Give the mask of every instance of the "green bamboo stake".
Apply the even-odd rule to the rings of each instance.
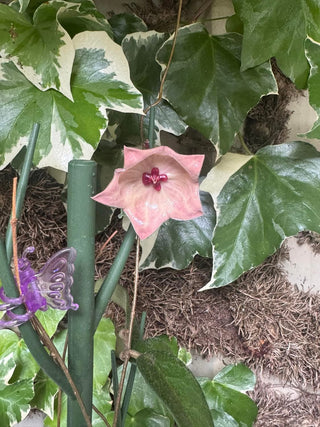
[[[34,123],[25,155],[22,171],[20,176],[18,185],[17,189],[16,206],[16,216],[18,220],[20,217],[23,205],[29,177],[32,164],[33,157],[35,149],[40,127],[39,123]],[[8,261],[10,262],[12,255],[13,242],[12,241],[12,230],[10,220],[7,228],[6,239],[6,248]]]
[[[90,419],[92,410],[93,362],[93,346],[94,324],[93,320],[94,312],[94,277],[95,255],[95,202],[90,198],[96,193],[96,163],[92,161],[73,160],[69,163],[68,178],[68,245],[76,248],[77,254],[75,264],[74,281],[72,292],[75,302],[79,304],[79,310],[68,313],[68,365],[69,371],[78,390]],[[68,427],[82,427],[87,425],[77,402],[68,398]]]
[[[129,255],[136,237],[136,234],[131,224],[130,224],[120,248],[116,257],[110,269],[108,274],[103,283],[96,297],[95,303],[94,320],[94,329],[96,329],[105,311],[107,305],[110,300],[112,295],[119,280]]]
[[[155,114],[155,106],[154,106],[150,108],[149,115],[149,124],[148,133],[149,147],[152,148],[154,147],[154,132]]]

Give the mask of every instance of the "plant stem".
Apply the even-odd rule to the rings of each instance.
[[[94,304],[94,276],[95,254],[95,202],[90,198],[96,193],[96,165],[95,161],[73,160],[69,163],[68,178],[68,245],[76,248],[77,254],[75,262],[74,281],[72,292],[74,299],[79,305],[79,310],[68,312],[68,366],[70,374],[79,392],[87,412],[91,420],[92,406],[93,366],[93,340],[94,330],[93,326]],[[68,427],[81,427],[87,424],[77,402],[68,398]]]
[[[21,214],[28,182],[33,157],[38,136],[40,127],[39,123],[35,123],[33,126],[25,156],[22,170],[17,191],[16,204],[16,211],[15,209],[16,218],[19,219]],[[10,263],[11,260],[13,247],[12,238],[12,229],[10,221],[7,228],[6,237],[6,244],[7,258]]]
[[[108,274],[103,283],[97,295],[95,300],[94,323],[94,329],[95,331],[103,315],[121,275],[131,250],[136,237],[136,234],[131,224],[130,224],[120,248],[116,257],[110,269]]]
[[[247,146],[241,133],[239,131],[238,136],[238,137],[244,150],[246,154],[251,156],[253,155]]]

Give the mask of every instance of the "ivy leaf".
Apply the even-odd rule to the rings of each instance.
[[[19,339],[16,333],[10,330],[6,329],[2,329],[0,332],[0,382],[7,385],[15,369],[16,365],[15,357],[14,357]]]
[[[206,257],[212,257],[212,236],[215,223],[215,213],[211,197],[207,192],[200,192],[200,197],[202,204],[204,215],[195,219],[186,221],[168,220],[159,229],[155,242],[152,236],[141,242],[142,249],[141,268],[160,268],[169,267],[177,269],[182,269],[188,266],[196,254]]]
[[[94,345],[95,349],[94,354],[94,364],[93,383],[96,390],[100,389],[104,386],[106,382],[111,369],[111,350],[115,349],[116,338],[114,326],[111,320],[112,319],[102,318],[95,333],[94,338]]]
[[[224,286],[238,278],[242,273],[262,263],[266,257],[274,253],[286,237],[294,235],[303,230],[312,230],[320,233],[320,153],[312,146],[303,142],[291,142],[293,143],[265,147],[260,150],[236,172],[232,175],[221,191],[217,199],[217,224],[213,235],[214,255],[214,265],[212,279],[203,289]]]
[[[158,414],[151,409],[145,408],[137,413],[133,416],[128,416],[129,420],[127,425],[133,427],[171,427],[170,419],[162,415]]]
[[[319,4],[317,0],[292,0],[289,2],[286,0],[279,0],[267,3],[262,0],[233,0],[234,6],[244,24],[244,35],[242,53],[241,57],[242,63],[242,71],[256,66],[268,60],[272,57],[276,57],[278,65],[285,74],[292,80],[293,80],[298,88],[305,88],[307,81],[309,70],[308,62],[305,56],[304,45],[305,40],[308,34],[314,39],[320,41],[319,20]]]
[[[0,53],[3,58],[7,58],[14,62],[18,69],[38,88],[43,91],[52,88],[58,90],[67,97],[72,99],[70,87],[70,80],[74,55],[74,48],[70,37],[57,20],[57,3],[53,1],[41,5],[36,11],[33,18],[33,23],[23,15],[7,5],[0,4]]]
[[[248,367],[241,363],[233,365],[229,365],[224,368],[214,377],[214,381],[218,383],[226,385],[231,388],[238,391],[242,392],[249,391],[253,390],[256,382],[255,375]]]
[[[54,405],[55,397],[57,393],[59,388],[52,379],[47,376],[41,369],[35,379],[35,395],[30,404],[43,412],[52,419],[54,418]]]
[[[212,427],[213,424],[210,412],[206,401],[198,383],[192,374],[184,364],[184,363],[175,357],[170,353],[155,351],[150,351],[140,355],[136,361],[138,368],[145,380],[169,408],[179,427],[200,425],[203,427]]]
[[[115,41],[120,44],[125,36],[132,33],[139,32],[144,32],[148,30],[147,26],[142,19],[135,15],[126,13],[119,13],[121,14],[116,14],[112,16],[109,20],[109,24],[111,25]]]
[[[277,92],[277,86],[269,63],[241,72],[241,63],[240,59],[242,42],[241,35],[233,33],[220,36],[211,36],[201,24],[192,24],[179,30],[173,59],[164,86],[164,96],[188,125],[196,129],[218,146],[222,154],[228,152],[234,141],[234,137],[241,127],[248,112],[260,99],[264,95]],[[172,46],[172,37],[158,51],[157,59],[163,68],[167,62]],[[226,76],[228,76],[228,84],[226,84]]]
[[[58,16],[59,22],[68,33],[72,37],[81,32],[86,31],[105,31],[112,39],[112,29],[104,15],[97,10],[94,3],[89,0],[74,0],[71,2],[60,2],[60,8]],[[66,7],[63,7],[64,3]]]
[[[310,104],[315,110],[318,116],[317,120],[314,124],[311,130],[305,135],[309,138],[320,138],[320,75],[319,71],[320,63],[319,57],[320,51],[320,44],[309,38],[306,41],[306,54],[311,67],[310,72],[310,76],[308,82],[309,100]]]
[[[51,166],[55,168],[67,171],[68,161],[74,158],[91,158],[94,150],[98,144],[107,124],[106,108],[114,109],[126,112],[133,112],[142,113],[142,101],[140,93],[134,87],[130,81],[128,65],[121,48],[109,38],[105,32],[84,32],[75,36],[73,40],[76,52],[72,78],[72,88],[74,103],[57,91],[51,90],[43,92],[34,87],[14,66],[11,62],[0,59],[0,91],[2,102],[0,106],[0,113],[3,119],[3,125],[0,130],[0,163],[4,166],[9,163],[27,142],[34,122],[38,121],[41,125],[34,158],[34,163],[40,167]]]
[[[124,38],[122,44],[123,50],[129,63],[131,79],[139,91],[143,94],[144,108],[150,105],[156,101],[160,87],[160,78],[161,68],[155,60],[156,53],[163,43],[168,37],[168,35],[154,31],[133,33]],[[181,135],[186,129],[186,125],[167,102],[164,101],[155,107],[155,138],[159,141],[159,133],[161,129],[176,135]],[[149,121],[149,114],[144,119],[143,125],[145,135],[148,135]],[[136,132],[140,132],[138,126]]]
[[[34,393],[33,386],[33,379],[25,379],[9,385],[0,384],[0,425],[4,427],[8,426],[20,421],[27,415],[30,409],[29,401],[33,398]]]
[[[55,332],[56,332],[58,324],[63,318],[66,315],[66,311],[61,310],[57,310],[49,307],[47,311],[39,311],[36,313],[36,317],[37,317],[49,336],[52,337]]]
[[[256,404],[245,394],[231,388],[226,385],[215,382],[215,380],[199,379],[200,383],[210,409],[213,415],[214,421],[214,425],[232,427],[236,426],[240,427],[252,427],[257,416],[258,409]]]

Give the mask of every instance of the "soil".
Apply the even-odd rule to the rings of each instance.
[[[147,318],[145,331],[146,337],[164,334],[177,337],[180,345],[207,358],[218,355],[224,358],[226,362],[243,362],[256,372],[258,382],[251,396],[259,405],[259,414],[255,426],[262,427],[277,426],[304,427],[320,427],[320,328],[319,324],[320,295],[298,291],[290,284],[279,267],[279,257],[286,255],[283,248],[262,265],[245,274],[232,285],[204,292],[197,291],[210,280],[212,260],[196,257],[188,268],[181,271],[169,269],[141,271],[139,277],[139,289],[137,310],[138,316],[146,310]],[[34,266],[38,270],[52,254],[66,245],[66,213],[61,198],[62,187],[43,170],[35,170],[31,176],[22,217],[19,223],[18,247],[20,253],[27,246],[35,246],[37,250]],[[115,214],[112,222],[106,231],[97,235],[96,279],[103,277],[107,274],[124,235],[119,218]],[[10,212],[11,196],[11,181],[16,172],[8,168],[0,172],[0,234],[4,235]],[[132,295],[135,255],[133,250],[120,280],[120,285],[127,289],[130,299]],[[124,327],[125,316],[123,310],[114,303],[110,303],[106,312],[114,321],[118,330]],[[107,246],[102,246],[115,229],[119,231]],[[269,379],[275,376],[280,386]],[[286,393],[282,392],[286,385]]]

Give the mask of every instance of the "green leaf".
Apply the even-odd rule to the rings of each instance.
[[[242,273],[262,263],[265,258],[276,251],[286,237],[294,235],[303,230],[312,230],[320,233],[320,153],[312,146],[303,142],[295,142],[276,146],[269,146],[261,149],[229,179],[222,189],[217,199],[217,223],[214,233],[213,241],[214,247],[214,268],[211,282],[202,289],[224,286],[238,278]]]
[[[34,158],[34,163],[40,167],[51,166],[57,169],[67,170],[68,161],[74,158],[81,158],[90,159],[107,125],[107,120],[105,108],[115,109],[125,112],[142,112],[142,97],[130,82],[128,65],[121,48],[109,38],[105,32],[84,32],[75,36],[73,40],[76,52],[72,78],[72,90],[74,103],[57,91],[51,90],[43,92],[37,89],[16,69],[12,63],[5,60],[0,60],[0,93],[2,101],[0,108],[0,113],[3,119],[3,125],[0,130],[0,164],[7,165],[27,142],[34,122],[38,121],[41,125]]]
[[[176,357],[178,356],[179,348],[177,340],[175,337],[169,337],[166,335],[159,335],[159,336],[137,341],[133,346],[134,349],[141,353],[153,351],[159,351],[169,353]]]
[[[315,40],[320,40],[319,20],[320,16],[319,2],[315,0],[279,0],[271,2],[266,2],[262,0],[233,0],[234,6],[237,13],[243,22],[244,26],[244,35],[242,52],[241,56],[242,64],[242,71],[256,66],[268,60],[272,57],[276,57],[277,63],[283,72],[292,80],[293,80],[298,88],[305,88],[307,81],[309,70],[308,62],[305,56],[304,45],[305,40],[308,34]]]
[[[61,403],[60,424],[62,427],[67,426],[67,396],[63,392],[62,396]],[[58,423],[58,422],[57,399],[56,397],[54,404],[54,416],[52,420],[48,417],[46,417],[44,421],[44,425],[47,427],[57,427]]]
[[[0,423],[1,427],[8,427],[13,424],[20,421],[27,415],[30,409],[29,401],[33,398],[34,393],[33,386],[33,379],[25,379],[9,385],[5,385],[1,384],[0,389]]]
[[[164,86],[164,96],[187,124],[199,131],[217,145],[222,154],[228,151],[233,143],[235,134],[239,131],[249,110],[256,105],[263,95],[277,92],[277,87],[269,62],[241,73],[241,63],[240,59],[242,42],[241,35],[234,33],[218,36],[211,36],[201,24],[194,24],[179,29],[174,56]],[[167,63],[172,44],[172,37],[159,49],[157,59],[163,67]]]
[[[49,336],[52,337],[56,330],[59,323],[63,318],[66,314],[66,311],[53,309],[54,308],[50,308],[49,307],[47,311],[37,311],[36,316],[39,320]]]
[[[232,416],[225,412],[212,409],[211,412],[214,423],[214,427],[239,427],[239,424]]]
[[[253,390],[256,382],[255,376],[253,372],[249,368],[243,364],[239,363],[234,365],[229,365],[222,369],[214,378],[214,382],[216,382],[227,386],[231,388],[242,392],[249,391]]]
[[[139,412],[147,408],[151,409],[158,414],[166,417],[173,421],[172,416],[169,411],[160,398],[146,382],[138,369],[137,369],[134,382],[130,401],[128,411],[129,416],[135,416]],[[129,367],[126,374],[126,381],[127,381],[129,374],[131,363],[129,363]],[[120,379],[122,369],[122,365],[118,370],[118,375]]]
[[[19,341],[17,334],[10,330],[6,329],[2,329],[0,332],[0,383],[8,384],[16,366],[15,356],[17,345]]]
[[[116,338],[113,322],[108,318],[102,318],[95,333],[94,338],[94,365],[93,380],[94,388],[97,390],[101,389],[105,384],[111,369],[111,350],[115,350]]]
[[[153,103],[157,99],[160,86],[160,78],[161,68],[155,59],[156,53],[163,43],[168,37],[168,35],[152,31],[135,33],[127,36],[123,39],[122,45],[123,49],[129,63],[131,79],[139,91],[143,94],[144,104],[145,108]],[[161,129],[176,135],[181,135],[186,129],[186,125],[167,102],[164,101],[155,107],[155,138],[159,141],[159,133]],[[149,114],[144,119],[143,123],[144,129],[144,134],[148,136],[149,120]],[[139,133],[139,127],[136,127],[136,133]],[[124,141],[122,136],[121,141]]]
[[[30,403],[32,407],[34,407],[44,412],[48,416],[52,419],[54,418],[54,405],[55,397],[58,391],[58,387],[41,369],[35,379],[35,384],[34,389],[35,393],[34,397]]]
[[[209,426],[213,426],[211,415],[206,401],[198,383],[192,374],[184,364],[184,363],[169,353],[154,351],[150,351],[139,356],[136,361],[138,367],[145,380],[165,403],[172,413],[178,426],[182,427],[189,426],[199,426],[204,427]]]
[[[320,138],[320,74],[319,70],[320,62],[319,58],[320,50],[320,43],[317,43],[311,39],[307,39],[305,44],[306,46],[306,54],[311,67],[310,72],[310,76],[308,81],[309,101],[310,105],[314,108],[318,116],[317,120],[314,124],[312,128],[307,134],[307,138]]]
[[[257,406],[247,395],[226,386],[210,380],[200,380],[201,386],[206,398],[209,408],[218,412],[213,412],[213,418],[219,420],[221,426],[231,427],[235,426],[248,427],[252,427],[256,418],[258,410]],[[226,419],[227,423],[223,425],[220,421]],[[225,412],[230,417],[223,417]],[[238,424],[234,424],[232,419],[234,419]]]
[[[152,237],[141,242],[142,249],[141,268],[160,268],[169,267],[177,269],[182,269],[188,266],[196,254],[206,257],[212,257],[212,236],[216,218],[211,197],[208,193],[202,192],[200,194],[204,215],[195,219],[186,221],[168,220],[159,229],[155,242]]]
[[[126,13],[119,13],[121,14],[116,14],[112,16],[109,20],[109,25],[110,23],[113,33],[115,42],[120,44],[125,36],[132,33],[139,32],[144,32],[148,30],[147,26],[142,19],[135,15]]]
[[[43,91],[50,88],[54,88],[64,94],[68,98],[72,99],[70,87],[70,81],[72,66],[74,58],[74,48],[71,39],[67,33],[57,21],[57,2],[47,2],[39,7],[36,11],[33,18],[33,23],[17,11],[6,5],[0,3],[0,38],[1,54],[2,58],[10,58],[24,75],[37,87]]]
[[[98,410],[105,416],[111,411],[112,404],[110,396],[109,391],[104,389],[100,389],[96,390],[93,390],[93,403]],[[95,427],[105,427],[106,425],[99,415],[94,411],[92,413],[92,426]]]
[[[33,357],[23,339],[20,339],[17,343],[14,358],[15,358],[16,368],[10,381],[11,383],[18,380],[29,379],[34,379],[36,375],[40,368],[38,364]]]
[[[162,415],[158,414],[149,408],[145,408],[133,416],[132,417],[128,416],[125,423],[125,427],[171,427],[170,419]]]

